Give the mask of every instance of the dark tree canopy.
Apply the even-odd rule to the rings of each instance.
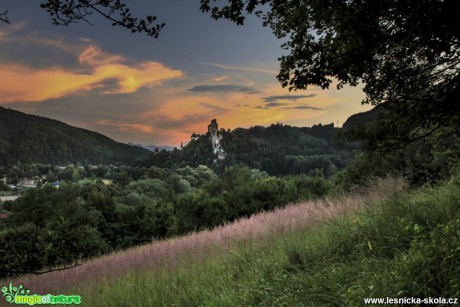
[[[448,82],[456,77],[459,69],[460,21],[456,0],[422,0],[402,1],[374,0],[360,1],[332,0],[328,1],[311,0],[307,1],[293,0],[227,0],[228,5],[210,7],[210,0],[201,0],[201,10],[210,12],[214,19],[227,18],[239,24],[244,24],[245,13],[255,13],[263,18],[265,26],[270,26],[277,38],[289,38],[282,47],[291,53],[280,58],[281,70],[278,77],[284,86],[288,86],[292,89],[304,89],[309,85],[313,85],[328,88],[334,76],[339,82],[339,88],[345,84],[357,85],[361,81],[367,85],[365,89],[370,102],[376,103],[394,96],[396,92],[407,91],[407,85],[414,83],[417,76],[428,78],[432,82]],[[258,5],[271,7],[266,13],[255,11]]]
[[[269,26],[277,37],[287,41],[282,46],[288,53],[279,58],[280,66],[279,80],[284,87],[295,90],[305,89],[309,86],[329,87],[335,78],[339,82],[336,87],[340,88],[347,84],[355,86],[362,82],[366,98],[363,102],[375,105],[382,104],[389,110],[384,127],[393,126],[390,144],[402,141],[409,141],[433,134],[437,130],[447,127],[454,128],[459,120],[460,48],[460,16],[457,0],[306,0],[235,0],[219,1],[201,0],[201,11],[210,12],[214,19],[225,18],[243,25],[247,13],[254,13],[262,17],[265,26]],[[375,136],[383,139],[390,136],[388,131],[379,131]],[[455,133],[452,129],[448,129],[447,134]]]

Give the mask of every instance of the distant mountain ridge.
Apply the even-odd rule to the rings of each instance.
[[[157,151],[167,150],[165,151],[170,151],[174,150],[175,147],[171,146],[165,146],[149,145],[135,144],[131,142],[127,143],[127,144],[131,146],[135,146],[143,148],[153,152],[159,150]]]
[[[25,163],[43,163],[60,164],[79,163],[83,165],[90,164],[131,163],[147,158],[150,152],[145,149],[117,142],[99,133],[81,128],[74,127],[59,121],[6,108],[0,106],[0,166],[7,166],[18,162]]]

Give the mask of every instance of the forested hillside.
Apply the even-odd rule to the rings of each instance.
[[[213,150],[210,132],[202,134],[192,134],[191,141],[180,150],[150,152],[138,146],[131,146],[117,142],[99,133],[71,126],[59,121],[0,107],[0,165],[8,166],[18,162],[25,163],[82,164],[136,163],[147,167],[154,166],[170,168],[205,165],[219,171],[233,165],[244,164],[251,168],[258,169],[273,175],[310,174],[321,170],[324,175],[329,176],[344,168],[352,159],[352,146],[337,134],[342,130],[330,124],[299,128],[277,123],[267,127],[255,126],[247,129],[237,128],[232,131],[221,128],[218,132],[222,148],[226,157],[216,162],[216,155]],[[348,121],[353,122],[353,128],[375,119],[375,111],[352,115]]]
[[[340,128],[335,128],[333,124],[299,128],[277,123],[267,127],[257,126],[246,129],[238,128],[231,131],[220,128],[219,134],[221,147],[225,153],[225,158],[216,160],[216,155],[213,150],[210,134],[193,134],[191,141],[180,151],[166,152],[159,152],[152,154],[147,163],[149,165],[155,165],[163,167],[177,167],[206,165],[215,169],[223,169],[229,166],[240,164],[244,164],[251,168],[258,169],[272,175],[307,174],[312,174],[320,169],[326,177],[332,175],[347,165],[352,159],[352,152],[343,140],[337,139],[336,135]]]
[[[59,121],[0,107],[0,165],[7,166],[18,162],[25,163],[39,163],[66,164],[73,163],[90,164],[126,163],[146,158],[150,151],[137,147],[119,143],[101,134],[84,129],[73,127]]]

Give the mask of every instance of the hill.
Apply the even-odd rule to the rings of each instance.
[[[2,286],[11,281],[14,286],[22,285],[33,293],[60,293],[81,295],[82,303],[89,306],[124,306],[128,305],[169,306],[361,306],[366,298],[384,298],[388,296],[401,299],[398,305],[406,305],[403,300],[411,297],[420,298],[446,299],[458,297],[459,251],[459,210],[457,205],[460,192],[457,178],[437,187],[426,187],[413,191],[400,192],[402,182],[389,180],[382,182],[368,192],[325,202],[297,204],[271,212],[265,212],[210,231],[205,231],[166,241],[157,241],[152,244],[91,260],[71,269],[40,275],[32,275],[1,281]],[[437,301],[436,305],[447,306],[453,304]]]
[[[84,129],[71,126],[59,121],[39,116],[26,114],[18,111],[0,107],[0,165],[7,166],[18,162],[25,163],[50,163],[56,165],[73,163],[90,164],[128,163],[146,158],[150,152],[142,148],[131,146],[117,142],[101,134]]]
[[[368,111],[362,112],[355,114],[351,115],[344,123],[342,127],[347,130],[349,129],[353,129],[364,126],[376,121],[378,118],[384,111],[382,107],[377,106],[372,109]]]
[[[318,169],[322,171],[324,175],[329,176],[346,166],[352,159],[352,151],[336,140],[336,135],[340,128],[336,128],[333,124],[323,125],[319,124],[312,127],[294,127],[277,123],[267,127],[257,126],[247,128],[237,128],[232,131],[223,129],[217,130],[217,123],[214,137],[209,131],[204,134],[192,134],[191,141],[180,150],[169,152],[160,152],[152,154],[148,161],[148,165],[155,165],[165,167],[177,167],[205,165],[216,170],[239,164],[244,164],[251,168],[260,170],[272,175],[313,174]],[[219,157],[214,147],[213,142],[217,142],[221,152]]]

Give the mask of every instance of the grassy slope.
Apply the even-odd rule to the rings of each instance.
[[[349,198],[329,203],[328,207],[305,204],[261,215],[215,230],[152,245],[96,260],[73,270],[23,280],[24,285],[38,292],[39,285],[67,293],[79,293],[85,306],[248,306],[252,305],[275,306],[362,306],[364,297],[406,296],[425,297],[459,297],[460,255],[460,191],[458,182],[452,182],[437,188],[428,188],[389,196],[384,200],[376,201],[393,189],[390,185],[369,196]]]

